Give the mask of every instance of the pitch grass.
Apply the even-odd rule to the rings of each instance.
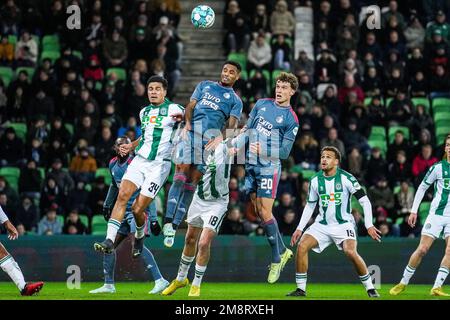
[[[86,282],[81,284],[81,289],[67,290],[66,283],[58,282],[47,282],[39,295],[31,297],[22,297],[15,286],[10,282],[0,282],[0,300],[30,299],[35,300],[291,300],[295,299],[312,300],[365,300],[369,299],[361,284],[308,284],[308,296],[304,298],[296,298],[286,297],[287,293],[295,289],[295,284],[276,284],[272,285],[261,283],[206,283],[202,284],[201,298],[191,298],[187,296],[189,291],[188,287],[179,289],[171,296],[149,295],[148,291],[153,287],[153,283],[138,283],[128,282],[116,283],[116,294],[90,294],[89,290],[97,288],[103,283]],[[450,297],[434,297],[429,295],[430,285],[410,285],[405,292],[398,296],[391,296],[388,292],[392,285],[383,284],[379,292],[382,300],[435,300],[446,299],[450,301]]]

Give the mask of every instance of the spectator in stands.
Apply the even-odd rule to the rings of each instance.
[[[21,170],[18,184],[19,188],[19,192],[24,195],[33,199],[40,199],[40,191],[42,186],[43,178],[40,173],[34,160],[29,160],[26,167]]]
[[[57,219],[57,213],[56,211],[58,207],[58,205],[54,204],[52,204],[49,209],[47,209],[45,216],[42,218],[38,225],[38,235],[57,235],[61,234],[62,230],[62,226],[61,224]]]
[[[289,44],[285,41],[285,37],[283,34],[279,34],[276,38],[276,40],[274,44],[273,42],[272,48],[272,52],[274,69],[282,70],[286,70],[289,71],[290,69],[290,62],[291,50]]]
[[[390,214],[394,208],[395,202],[394,196],[392,191],[388,185],[388,182],[385,176],[380,175],[375,185],[369,188],[368,193],[370,199],[375,212],[381,208],[385,210]]]
[[[89,192],[86,187],[86,183],[83,180],[77,181],[75,188],[69,195],[67,198],[67,208],[70,210],[76,210],[82,214],[90,216],[93,214],[89,204]]]
[[[414,189],[407,180],[400,181],[400,190],[395,195],[395,202],[396,216],[398,217],[407,218],[410,214],[414,199]]]
[[[409,155],[410,147],[411,147],[409,142],[405,137],[403,131],[399,130],[398,129],[395,133],[393,143],[388,146],[388,150],[387,157],[388,162],[393,162],[399,150],[403,150],[406,154],[407,155]]]
[[[140,59],[148,59],[150,54],[153,50],[152,45],[148,37],[144,28],[139,28],[135,31],[136,33],[135,40],[130,43],[129,48],[129,57],[132,63],[133,62]]]
[[[10,205],[16,207],[19,203],[19,197],[17,191],[10,184],[6,179],[5,177],[1,176],[0,177],[0,193],[4,193],[7,197]]]
[[[27,118],[29,121],[36,118],[37,116],[41,117],[47,121],[54,115],[55,106],[54,103],[54,99],[46,94],[46,92],[41,88],[39,88],[35,96],[31,100],[27,110]]]
[[[401,29],[405,29],[406,25],[406,22],[404,17],[402,13],[398,11],[398,4],[396,0],[393,0],[389,1],[389,10],[383,13],[382,18],[382,24],[383,28],[385,27],[392,16],[396,17],[397,20]]]
[[[412,169],[410,161],[408,161],[407,153],[403,150],[398,150],[396,154],[395,159],[392,163],[389,164],[389,174],[390,180],[389,178],[390,185],[393,189],[397,185],[399,181],[405,180],[410,178],[412,173]]]
[[[275,11],[273,11],[270,20],[270,24],[273,36],[277,36],[281,34],[287,37],[292,37],[295,27],[295,19],[292,13],[288,9],[287,1],[281,0],[275,5]]]
[[[356,50],[357,46],[357,39],[353,38],[352,34],[348,28],[344,28],[341,34],[338,34],[336,44],[336,50],[338,58],[339,59],[343,59],[347,55],[348,51],[352,50]]]
[[[244,226],[242,214],[239,208],[235,207],[230,210],[223,222],[223,224],[220,230],[221,235],[222,234],[233,235],[244,235],[248,234],[248,233]]]
[[[344,130],[343,140],[345,145],[346,150],[346,154],[350,152],[352,148],[357,148],[364,156],[368,156],[370,152],[370,147],[367,142],[367,140],[361,133],[357,131],[357,121],[355,118],[351,118],[348,122],[347,129]]]
[[[411,80],[410,89],[410,93],[411,97],[427,97],[427,92],[431,91],[429,89],[429,84],[422,71],[418,71],[414,76],[415,77]]]
[[[115,104],[111,103],[110,103],[105,106],[105,108],[102,121],[104,127],[106,123],[109,125],[112,132],[114,138],[116,137],[118,130],[122,125],[122,118],[117,114],[116,113],[116,108]]]
[[[0,65],[5,66],[12,66],[15,57],[14,54],[14,45],[10,43],[9,42],[7,34],[3,34],[1,37],[0,48]]]
[[[369,159],[365,164],[365,180],[369,186],[375,185],[379,175],[383,175],[386,176],[388,172],[388,166],[387,162],[383,157],[381,151],[379,147],[374,147],[371,151],[371,155]]]
[[[48,168],[51,166],[55,159],[59,159],[64,167],[68,167],[68,153],[67,149],[63,146],[61,141],[59,138],[55,138],[55,140],[51,141],[50,145],[47,147],[46,154],[46,162],[45,167]]]
[[[74,234],[82,235],[87,233],[87,226],[84,225],[81,221],[77,210],[71,210],[68,216],[62,229],[62,233],[64,234],[71,235],[76,235]]]
[[[55,117],[52,122],[51,125],[50,134],[49,132],[48,140],[51,142],[58,139],[62,144],[64,146],[70,145],[71,139],[71,134],[63,124],[62,119],[61,117]]]
[[[312,79],[314,75],[314,60],[310,59],[307,54],[305,50],[300,50],[299,54],[298,59],[293,62],[292,67],[292,72],[299,77],[303,72],[305,73]]]
[[[103,176],[98,176],[95,180],[92,186],[92,189],[89,193],[89,200],[88,202],[90,210],[95,213],[102,212],[104,201],[107,195],[109,187],[109,185],[106,185],[105,180]]]
[[[394,97],[401,91],[406,94],[407,88],[404,81],[401,69],[397,67],[394,67],[387,77],[387,79],[385,82],[385,97],[389,98],[393,98]]]
[[[327,49],[323,49],[318,56],[316,65],[315,70],[315,83],[335,83],[337,80],[337,60],[331,50]]]
[[[312,170],[316,170],[319,159],[319,146],[318,142],[314,139],[313,135],[309,133],[303,133],[297,140],[293,151],[293,155],[295,163],[300,165],[303,169]]]
[[[408,58],[406,62],[406,66],[408,75],[408,80],[410,80],[414,78],[417,73],[418,72],[422,72],[424,75],[427,74],[428,68],[427,64],[426,66],[426,61],[424,57],[420,48],[413,48],[411,54]]]
[[[353,106],[349,113],[349,117],[356,119],[357,123],[357,129],[364,137],[368,138],[370,134],[371,129],[371,125],[367,112],[366,108],[361,104],[355,104],[357,105]]]
[[[336,86],[330,85],[328,86],[327,86],[324,92],[321,102],[321,104],[325,107],[326,111],[338,119],[340,118],[341,110],[341,105],[338,100],[336,96],[337,94],[335,87]]]
[[[450,90],[450,78],[448,73],[443,65],[437,65],[430,79],[430,92],[431,98],[441,95],[446,94],[448,94]]]
[[[248,88],[248,93],[249,97],[251,97],[255,99],[263,98],[267,96],[267,82],[260,70],[255,70],[255,72],[252,78],[250,78],[247,84]]]
[[[62,169],[63,163],[61,159],[59,158],[53,158],[51,167],[48,172],[47,175],[47,179],[53,179],[56,183],[58,186],[60,190],[62,190],[63,194],[67,196],[69,193],[69,191],[73,190],[74,186],[74,182],[68,171]]]
[[[289,209],[283,216],[281,221],[278,224],[280,232],[283,236],[291,236],[297,228],[298,222],[300,220],[296,219],[296,216],[294,211],[295,210]]]
[[[347,155],[345,164],[348,171],[352,174],[359,180],[363,178],[363,170],[365,163],[365,159],[363,155],[360,152],[358,148],[352,148],[348,154]]]
[[[256,39],[258,35],[258,34],[262,33],[264,36],[270,39],[270,19],[268,14],[267,13],[266,5],[261,3],[257,4],[255,12],[252,18],[251,19],[251,29],[253,34],[253,38]]]
[[[383,87],[383,84],[382,80],[378,74],[377,69],[374,64],[372,64],[367,68],[363,83],[362,84],[362,88],[366,97],[370,97],[377,96],[381,95],[381,91]]]
[[[391,102],[388,107],[388,119],[391,126],[396,125],[408,126],[411,124],[413,113],[413,105],[410,99],[407,98],[406,91],[404,88],[399,89],[394,98]]]
[[[113,30],[111,36],[103,41],[103,54],[106,60],[106,65],[109,69],[109,67],[126,67],[126,60],[128,56],[127,42],[120,34],[119,30]]]
[[[448,63],[449,45],[445,41],[442,35],[442,30],[438,29],[433,32],[432,42],[425,47],[424,55],[427,61],[428,66],[430,71],[434,71],[436,65],[442,64],[447,66],[449,62]]]
[[[8,212],[8,217],[13,221],[15,220],[16,214],[18,208],[18,204],[16,204],[11,201],[6,193],[0,190],[0,205],[4,211],[4,212]],[[1,176],[0,179],[2,178]]]
[[[416,155],[420,153],[422,149],[422,146],[430,144],[431,146],[433,143],[433,137],[431,133],[434,130],[429,130],[425,128],[421,129],[419,133],[413,140],[417,142],[411,150],[413,155]],[[441,158],[441,154],[437,154],[437,158]]]
[[[251,38],[250,29],[247,24],[244,17],[238,14],[235,18],[230,21],[230,24],[227,29],[227,37],[226,35],[227,43],[227,47],[228,51],[232,53],[237,52],[246,52],[249,46]]]
[[[101,81],[104,77],[104,72],[101,66],[100,60],[98,56],[94,54],[88,58],[88,64],[85,68],[83,74],[83,78],[86,80],[90,79],[94,81]]]
[[[427,113],[425,108],[423,104],[418,104],[415,111],[411,127],[411,132],[414,140],[421,140],[422,130],[426,129],[427,137],[427,142],[431,144],[431,136],[430,132],[434,131],[434,125],[432,117]]]
[[[355,93],[357,98],[357,101],[361,103],[364,101],[364,93],[360,86],[357,85],[353,76],[349,75],[345,77],[344,82],[344,86],[339,88],[338,97],[340,103],[343,104],[347,101],[348,101],[348,97],[351,92]]]
[[[85,139],[88,143],[88,145],[92,145],[93,144],[96,133],[96,129],[92,122],[92,118],[88,115],[86,115],[82,117],[80,124],[75,133],[74,141],[77,141],[81,139]]]
[[[38,47],[36,42],[31,36],[28,31],[24,30],[19,40],[16,44],[15,49],[15,55],[16,65],[19,66],[32,67],[36,66],[38,55]]]
[[[41,191],[40,208],[41,212],[43,212],[53,204],[57,204],[61,207],[63,207],[65,203],[65,196],[62,191],[57,185],[55,180],[51,177],[47,177],[47,178]]]
[[[337,148],[344,157],[345,157],[345,147],[343,141],[338,138],[338,130],[335,128],[330,128],[328,131],[328,136],[320,141],[320,149],[321,149],[326,146],[332,146]]]
[[[35,232],[39,221],[39,215],[38,210],[32,201],[30,197],[26,196],[22,198],[22,202],[17,211],[15,221],[16,224],[22,224],[26,231],[30,231]]]
[[[110,160],[113,153],[112,150],[115,140],[113,136],[109,127],[103,127],[101,131],[101,136],[97,140],[95,147],[95,157],[99,166],[102,167],[106,167]]]
[[[97,168],[97,164],[95,159],[89,152],[87,148],[81,148],[76,156],[72,158],[69,169],[70,172],[75,181],[80,181],[89,182],[93,181]]]
[[[248,61],[247,66],[248,70],[256,69],[260,70],[264,69],[269,70],[271,69],[272,54],[272,50],[270,46],[266,41],[263,33],[259,33],[256,38],[256,39],[251,42],[247,57]]]
[[[428,42],[432,42],[433,35],[434,35],[436,30],[440,31],[440,33],[445,40],[445,41],[449,42],[450,40],[450,26],[446,21],[446,16],[443,10],[438,10],[435,15],[435,21],[430,22],[426,29],[426,41]]]
[[[21,139],[18,138],[16,134],[15,129],[11,127],[8,127],[0,139],[0,166],[13,166],[21,163],[23,159],[24,153],[24,145]]]
[[[423,49],[424,45],[425,34],[425,30],[422,25],[419,19],[416,15],[412,15],[410,18],[408,26],[404,31],[404,35],[406,39],[406,45],[407,49],[411,49],[418,48]]]
[[[295,200],[289,192],[282,192],[279,197],[280,201],[279,201],[278,205],[275,206],[273,210],[274,217],[276,218],[278,222],[282,221],[283,217],[288,210],[293,210],[294,208],[294,200]]]
[[[371,53],[375,62],[376,63],[377,63],[383,60],[383,52],[381,48],[381,47],[377,41],[376,35],[375,33],[371,31],[366,34],[364,44],[361,45],[359,49],[359,54],[363,57],[365,57],[367,53]]]
[[[85,39],[89,44],[93,40],[92,44],[97,43],[99,43],[104,37],[104,27],[102,24],[102,19],[100,14],[96,13],[92,16],[92,20],[90,25],[86,29],[86,35]]]
[[[181,73],[178,67],[177,62],[179,58],[180,54],[175,38],[168,32],[164,31],[157,47],[157,58],[163,60],[165,64],[165,70],[169,84],[168,89],[168,95],[169,97],[173,96],[176,90],[179,81],[181,76]]]
[[[433,150],[432,146],[428,144],[423,146],[422,147],[421,153],[416,156],[413,161],[412,166],[412,173],[415,178],[416,178],[416,182],[420,182],[421,179],[427,171],[434,163],[438,162],[437,158],[433,156]]]
[[[130,116],[127,121],[127,124],[124,126],[120,127],[118,132],[117,135],[117,136],[121,136],[125,134],[129,129],[133,129],[135,131],[136,135],[136,137],[139,137],[141,134],[141,130],[140,126],[137,125],[137,121],[135,117],[134,116]]]

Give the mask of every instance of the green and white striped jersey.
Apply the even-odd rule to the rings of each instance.
[[[225,197],[228,197],[229,191],[229,185],[231,165],[232,157],[228,156],[228,151],[226,143],[224,142],[218,146],[213,154],[209,155],[206,161],[206,171],[199,183],[196,190],[198,197],[203,200],[212,200]]]
[[[430,169],[429,169],[422,182],[428,186],[434,184],[434,197],[431,204],[429,214],[432,214],[450,217],[450,163],[444,160],[434,164]]]
[[[351,195],[362,188],[354,176],[347,172],[339,168],[338,168],[335,176],[329,177],[325,176],[322,171],[319,172],[311,178],[309,187],[308,202],[314,203],[319,201],[319,215],[317,216],[315,221],[325,225],[338,224],[342,224],[346,222],[353,222],[354,219],[351,213]]]
[[[184,107],[174,103],[167,99],[165,99],[161,105],[157,106],[151,104],[145,107],[141,110],[139,115],[141,123],[142,136],[135,153],[149,160],[163,160],[170,161],[174,145],[172,140],[177,127],[176,122],[171,116],[178,114],[184,114]]]

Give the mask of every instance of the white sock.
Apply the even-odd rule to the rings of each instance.
[[[200,287],[202,280],[203,277],[206,270],[207,266],[201,266],[197,264],[195,266],[195,275],[193,280],[192,285]]]
[[[136,225],[136,229],[135,236],[136,239],[142,239],[140,238],[144,237],[145,233],[145,222],[144,225],[140,226],[140,227]]]
[[[0,266],[9,276],[16,285],[20,291],[25,287],[26,283],[24,279],[24,277],[20,268],[16,261],[14,260],[12,256],[8,255],[7,256],[1,259],[0,262]]]
[[[177,281],[184,281],[186,278],[191,264],[195,257],[194,256],[190,257],[186,256],[182,254],[182,256],[180,262],[177,278]]]
[[[306,291],[307,275],[307,273],[296,273],[296,280],[297,288],[300,289],[304,291]]]
[[[106,238],[112,240],[110,241],[114,242],[121,224],[121,222],[117,220],[111,218],[108,222],[107,227],[107,231]]]
[[[407,265],[404,271],[403,276],[400,283],[406,285],[408,285],[411,278],[414,275],[415,269]]]
[[[434,285],[432,289],[442,287],[443,283],[444,283],[449,273],[449,269],[447,267],[443,266],[442,265],[439,269]]]
[[[367,291],[367,290],[374,289],[373,282],[372,284],[372,279],[369,273],[365,274],[367,275],[359,276],[360,280]]]

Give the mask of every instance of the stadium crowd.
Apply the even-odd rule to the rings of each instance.
[[[450,0],[377,1],[382,10],[381,29],[369,29],[361,9],[371,1],[330,0],[312,1],[256,0],[224,1],[224,46],[229,58],[239,60],[245,69],[235,89],[244,101],[243,124],[257,99],[271,96],[273,88],[271,80],[281,70],[289,70],[298,76],[300,87],[292,102],[301,126],[290,158],[283,165],[274,213],[282,234],[290,236],[298,224],[308,191],[308,178],[318,169],[320,148],[326,145],[336,146],[343,155],[342,167],[357,177],[366,189],[374,207],[375,225],[382,230],[384,236],[418,236],[421,224],[411,231],[404,220],[411,208],[415,189],[430,166],[443,157],[442,135],[450,131],[450,94],[450,26],[447,22],[450,12]],[[180,0],[132,1],[50,1],[28,1],[8,0],[0,9],[0,78],[0,205],[10,214],[22,233],[55,234],[90,234],[99,215],[108,187],[108,164],[116,137],[126,134],[133,139],[141,134],[136,117],[140,107],[147,103],[145,83],[149,75],[163,74],[170,80],[169,96],[174,97],[180,76],[181,42],[175,31],[180,19]],[[235,165],[230,183],[230,209],[221,229],[222,234],[264,234],[259,221],[243,191],[246,170]],[[298,35],[296,11],[312,7],[313,55],[302,49],[294,51]],[[87,18],[80,32],[65,29],[66,15],[63,9],[66,4],[80,4]],[[353,210],[360,237],[365,235],[361,208],[355,205]],[[11,167],[21,168],[16,185],[12,185],[6,174]],[[27,135],[21,135],[19,123],[26,127]],[[18,77],[4,76],[10,68]],[[431,189],[425,200],[431,201]],[[164,212],[163,206],[159,205],[160,215]]]

